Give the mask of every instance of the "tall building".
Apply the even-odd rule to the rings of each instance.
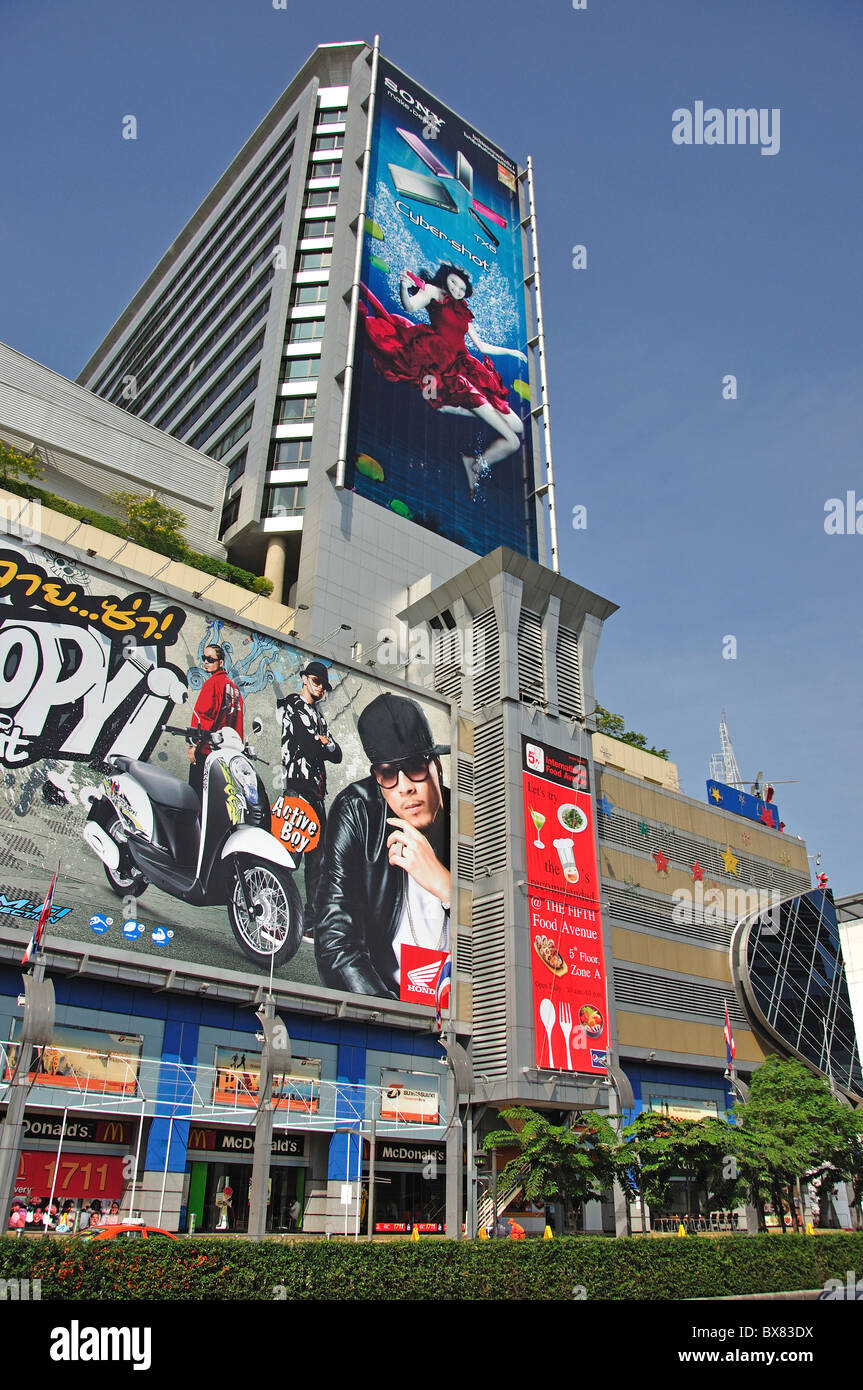
[[[420,582],[446,579],[499,544],[547,560],[548,435],[532,181],[504,152],[363,43],[324,44],[313,53],[175,240],[83,369],[79,382],[223,464],[226,490],[219,534],[232,560],[272,577],[279,597],[297,608],[297,632],[315,640],[349,622],[351,644],[370,656]],[[401,277],[434,271],[450,260],[475,277],[475,321],[503,377],[516,437],[511,454],[492,463],[471,507],[472,484],[461,456],[504,451],[508,441],[473,415],[481,395],[433,377],[442,352],[424,309],[410,307],[402,341],[382,347],[380,335],[396,316],[406,323]]]

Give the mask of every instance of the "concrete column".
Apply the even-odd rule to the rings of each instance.
[[[287,547],[285,538],[279,535],[275,535],[270,537],[268,542],[264,568],[265,577],[271,580],[273,584],[272,598],[278,602],[282,601],[286,565]]]

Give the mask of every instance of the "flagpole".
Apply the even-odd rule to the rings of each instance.
[[[34,1047],[50,1044],[53,1031],[55,1005],[53,983],[45,977],[45,963],[40,944],[50,915],[54,889],[60,866],[58,860],[58,865],[21,964],[30,963],[30,970],[23,975],[25,996],[20,1046],[7,1096],[7,1112],[0,1126],[0,1234],[6,1233],[20,1159],[24,1130],[24,1115],[30,1088],[29,1076]]]

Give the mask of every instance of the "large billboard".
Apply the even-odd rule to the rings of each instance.
[[[0,540],[0,925],[18,928],[23,946],[39,912],[55,863],[61,863],[47,935],[168,961],[291,981],[434,1007],[436,980],[450,951],[449,706],[424,696],[416,699],[368,674],[298,650],[279,639],[103,573],[85,559],[71,560],[41,548]]]
[[[593,806],[587,760],[522,736],[522,768],[534,1012],[536,1066],[546,1069],[603,1074],[607,1071],[609,1039],[606,981],[599,897],[600,885],[596,851]]]
[[[520,195],[515,162],[475,129],[383,59],[379,64],[365,221],[347,485],[361,495],[481,555],[503,545],[537,559],[536,517]]]

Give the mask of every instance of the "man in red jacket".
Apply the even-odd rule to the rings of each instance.
[[[216,644],[208,644],[204,650],[202,659],[208,675],[199,693],[191,719],[191,728],[205,733],[228,727],[234,728],[243,739],[243,700],[238,687],[226,676],[224,648]],[[202,799],[204,766],[211,749],[210,743],[203,736],[198,743],[189,746],[188,754],[190,764],[189,783]]]

